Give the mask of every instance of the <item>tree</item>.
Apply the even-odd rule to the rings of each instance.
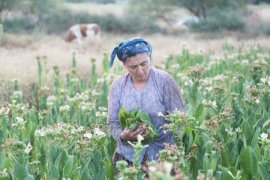
[[[200,18],[207,18],[207,14],[214,9],[218,8],[223,9],[229,8],[231,9],[235,9],[240,7],[246,4],[248,0],[193,0],[129,0],[129,11],[132,10],[139,10],[141,14],[142,13],[157,17],[158,18],[163,20],[168,21],[168,14],[170,14],[172,10],[178,9],[180,8],[184,8],[186,9],[196,16]]]
[[[231,9],[235,9],[240,7],[246,4],[246,0],[204,0],[169,0],[174,2],[172,3],[175,4],[179,6],[181,6],[187,9],[196,16],[202,18],[207,18],[208,11],[209,12],[210,12],[214,9],[227,9],[227,8]]]
[[[21,3],[21,0],[1,0],[0,3],[0,24],[2,21],[2,19],[4,15],[4,13],[10,10],[11,10],[16,7]]]
[[[195,16],[194,19],[198,20],[192,20],[189,25],[191,26],[194,24],[200,26],[204,26],[203,29],[212,31],[224,29],[235,30],[243,27],[243,22],[237,10],[245,5],[249,0],[190,0],[129,0],[129,6],[127,15],[138,14],[145,19],[151,17],[157,20],[161,20],[167,23],[173,30],[173,21],[178,17],[172,18],[173,11],[183,8],[187,10]],[[221,21],[226,18],[226,22]]]
[[[128,5],[127,11],[129,15],[135,14],[139,14],[142,18],[142,19],[149,18],[153,18],[164,21],[165,22],[170,26],[171,26],[171,20],[170,13],[176,9],[175,5],[169,2],[173,0],[129,0]]]

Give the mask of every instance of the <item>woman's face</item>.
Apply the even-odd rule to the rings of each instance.
[[[149,75],[150,65],[150,57],[148,53],[141,53],[134,56],[127,58],[124,64],[125,69],[129,72],[133,79],[133,80],[141,82],[142,81],[147,81]]]

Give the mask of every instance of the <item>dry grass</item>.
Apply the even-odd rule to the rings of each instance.
[[[3,37],[1,44],[1,46],[5,47],[7,49],[14,49],[19,48],[17,49],[24,48],[22,49],[26,48],[26,47],[31,49],[31,45],[33,44],[33,39],[32,37],[28,35],[24,35],[16,36],[9,34],[5,34]]]
[[[150,35],[144,36],[139,34],[129,35],[122,35],[122,36],[111,34],[102,34],[100,41],[100,44],[97,43],[92,46],[84,44],[83,48],[79,48],[74,44],[68,44],[59,37],[55,36],[49,36],[36,40],[32,40],[30,44],[24,44],[24,47],[15,45],[7,48],[3,47],[0,48],[0,66],[3,67],[0,73],[0,79],[10,80],[15,78],[19,80],[19,82],[31,82],[37,80],[37,67],[36,56],[46,56],[48,69],[52,69],[53,66],[59,66],[62,72],[68,71],[71,65],[72,54],[75,52],[77,58],[79,71],[84,74],[89,74],[90,61],[93,57],[101,64],[104,52],[110,53],[113,47],[115,46],[124,39],[136,36],[142,36],[152,44],[153,48],[153,64],[157,63],[165,59],[168,55],[180,53],[181,49],[186,48],[193,52],[202,52],[206,53],[210,51],[218,53],[222,51],[222,46],[226,43],[230,44],[236,47],[244,45],[249,46],[259,44],[266,47],[270,46],[269,40],[265,38],[261,38],[245,40],[241,40],[231,37],[227,37],[216,39],[197,39],[194,35],[176,36]],[[23,36],[16,35],[17,42],[21,42],[20,39],[29,39]]]
[[[50,77],[54,66],[58,66],[63,77],[70,70],[72,59],[72,55],[75,51],[79,75],[86,79],[90,72],[90,59],[95,58],[100,66],[102,62],[104,52],[110,53],[112,49],[121,41],[129,37],[140,36],[139,34],[129,35],[121,35],[123,36],[108,34],[103,34],[101,37],[100,44],[96,44],[93,46],[85,45],[80,49],[74,44],[68,44],[58,36],[50,36],[44,37],[38,40],[33,40],[32,44],[21,47],[14,46],[11,48],[0,47],[0,66],[3,67],[0,72],[0,91],[1,95],[0,102],[6,99],[3,95],[8,93],[12,87],[12,82],[17,79],[21,88],[25,92],[30,92],[31,84],[37,81],[37,65],[36,56],[46,56],[47,60],[46,67],[49,71],[48,75]],[[210,51],[219,54],[222,50],[222,46],[226,43],[236,47],[243,46],[250,46],[258,44],[265,47],[270,47],[269,39],[265,38],[249,39],[240,40],[232,37],[224,37],[217,39],[199,39],[194,36],[195,35],[171,36],[155,35],[142,36],[152,44],[153,48],[153,65],[159,63],[171,54],[177,54],[184,48],[188,49],[192,52],[206,53]],[[25,36],[21,37],[17,34],[16,39],[25,38]],[[50,78],[47,78],[48,82],[51,82]],[[119,61],[114,62],[119,64]]]

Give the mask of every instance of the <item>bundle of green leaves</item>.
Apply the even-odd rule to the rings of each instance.
[[[131,111],[127,111],[126,109],[122,107],[119,111],[118,118],[122,128],[128,128],[134,130],[136,130],[140,125],[145,124],[146,126],[146,130],[144,134],[143,133],[144,138],[143,142],[147,142],[153,140],[157,137],[158,137],[159,133],[153,125],[152,126],[151,120],[148,114],[144,112],[143,112],[138,108],[132,109]]]

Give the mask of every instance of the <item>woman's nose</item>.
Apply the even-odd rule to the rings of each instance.
[[[140,73],[143,73],[143,68],[140,66],[138,66],[138,71],[136,72]]]

